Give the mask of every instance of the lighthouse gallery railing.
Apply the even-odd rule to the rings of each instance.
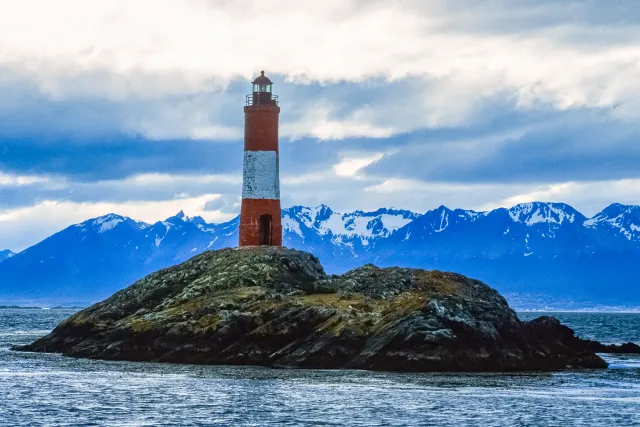
[[[263,105],[278,105],[278,95],[275,95],[267,93],[257,93],[255,94],[251,94],[246,96],[246,106]]]

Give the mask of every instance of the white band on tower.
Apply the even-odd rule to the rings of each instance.
[[[242,197],[245,199],[263,199],[280,200],[278,160],[276,151],[245,151],[244,156],[243,179],[243,188]]]

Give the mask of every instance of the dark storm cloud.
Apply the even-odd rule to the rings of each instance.
[[[86,140],[55,139],[44,136],[37,139],[0,139],[0,169],[6,173],[37,175],[52,175],[82,182],[122,179],[143,173],[184,174],[226,174],[241,173],[243,158],[243,141],[219,142],[186,140],[152,141],[142,138],[131,138],[126,136],[106,137],[102,139]],[[296,174],[329,167],[339,161],[339,151],[334,144],[306,138],[293,142],[281,141],[281,162],[287,173]],[[377,147],[384,145],[379,141],[358,139],[351,144],[356,148],[367,148],[367,140]]]
[[[235,154],[243,148],[238,141],[216,142],[178,138],[165,138],[153,141],[126,128],[131,120],[143,122],[154,110],[160,115],[163,103],[171,103],[171,99],[118,101],[86,97],[55,99],[41,94],[24,82],[18,82],[14,85],[5,85],[0,88],[2,103],[0,110],[0,171],[6,173],[40,175],[53,175],[80,181],[92,181],[123,178],[140,173],[160,172],[167,173],[201,173],[207,171],[222,173],[238,169],[242,164]],[[203,96],[195,95],[191,97],[183,96],[173,101],[177,109],[186,103],[204,103]]]
[[[136,174],[157,172],[168,173],[225,173],[238,170],[242,167],[242,159],[238,154],[242,149],[241,143],[215,143],[187,140],[151,141],[140,138],[131,138],[124,136],[105,137],[93,140],[57,139],[52,136],[44,136],[37,139],[33,138],[23,139],[7,138],[0,140],[0,169],[18,174],[53,175],[70,178],[80,181],[94,181],[110,179],[122,179]]]
[[[41,185],[35,184],[17,187],[4,187],[0,186],[0,210],[32,205],[37,203],[45,199]]]
[[[467,131],[463,137],[451,135],[447,139],[428,131],[418,132],[413,135],[414,144],[384,158],[364,169],[368,175],[382,177],[395,177],[456,183],[548,183],[570,181],[587,181],[635,178],[640,174],[640,130],[635,123],[608,118],[609,111],[580,110],[539,114],[532,112],[529,125],[514,126],[510,131],[507,125],[503,131],[496,131],[490,126],[473,137]]]

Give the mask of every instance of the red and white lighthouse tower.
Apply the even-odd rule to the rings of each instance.
[[[279,179],[278,124],[280,109],[277,96],[272,94],[272,81],[262,73],[253,82],[253,93],[247,96],[247,102],[244,108],[245,116],[243,185],[239,233],[239,246],[256,246],[261,245],[282,246],[281,212]]]

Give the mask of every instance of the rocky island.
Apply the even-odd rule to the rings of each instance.
[[[403,371],[493,371],[556,370],[576,368],[606,368],[607,364],[596,352],[638,352],[640,348],[632,344],[607,346],[575,337],[574,332],[553,317],[541,317],[529,322],[522,322],[498,292],[481,282],[453,273],[401,268],[382,268],[366,265],[341,275],[327,275],[316,257],[308,253],[277,247],[245,247],[206,252],[179,265],[153,273],[107,299],[84,310],[64,321],[48,335],[16,350],[60,353],[75,357],[117,360],[331,369],[361,369]]]

